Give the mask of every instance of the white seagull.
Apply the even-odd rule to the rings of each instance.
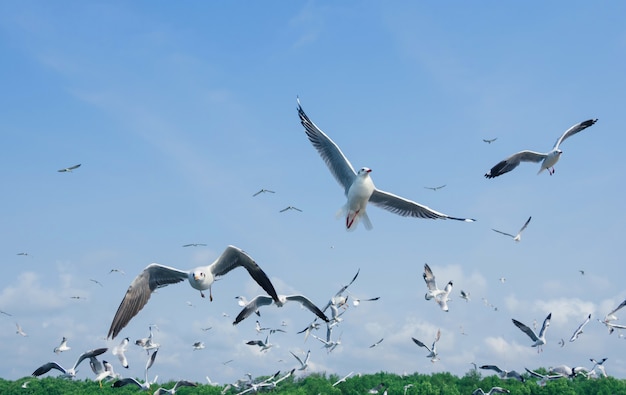
[[[132,384],[143,390],[149,390],[151,385],[157,382],[158,375],[154,378],[153,382],[148,380],[148,371],[155,361],[158,350],[155,350],[152,354],[148,359],[145,367],[144,374],[144,382],[142,383],[134,378],[125,378],[118,380],[113,383],[112,387],[121,387],[130,384]]]
[[[442,185],[434,187],[424,187],[425,189],[429,189],[435,191],[436,191],[445,187],[447,185],[445,184]]]
[[[515,379],[519,381],[524,382],[525,380],[518,372],[514,370],[510,371],[502,369],[495,365],[483,365],[479,367],[481,368],[479,369],[485,369],[492,370],[496,371],[501,379],[506,379],[510,378]]]
[[[483,388],[478,388],[472,392],[472,395],[490,395],[500,393],[510,393],[510,391],[501,387],[495,386],[490,389],[489,392],[485,393],[482,389]]]
[[[79,168],[81,165],[82,164],[78,164],[76,165],[61,169],[58,170],[58,172],[71,172],[75,169]]]
[[[545,334],[548,327],[550,324],[551,314],[550,312],[545,319],[538,335],[530,328],[524,324],[512,318],[513,323],[521,330],[531,338],[534,342],[531,347],[541,347],[537,349],[540,351],[542,346],[546,344]]]
[[[524,369],[527,371],[531,376],[542,379],[536,383],[541,386],[545,386],[545,384],[549,381],[563,378],[567,376],[565,376],[561,374],[547,374],[545,375],[531,370],[527,368]]]
[[[72,368],[66,369],[61,366],[56,362],[50,362],[43,365],[36,369],[31,375],[36,377],[40,376],[48,372],[52,369],[58,370],[62,372],[64,377],[71,378],[75,377],[77,370],[77,368],[83,360],[98,356],[106,352],[108,348],[99,348],[85,352],[79,356]]]
[[[296,207],[292,206],[288,206],[285,208],[280,210],[279,212],[285,212],[290,210],[294,210],[300,212],[302,212],[302,210]]]
[[[125,337],[118,346],[115,346],[112,350],[112,354],[118,357],[118,358],[120,362],[123,367],[128,369],[129,365],[127,359],[125,355],[125,352],[129,343],[129,337]]]
[[[291,354],[297,359],[301,366],[297,369],[302,371],[307,369],[310,356],[310,350],[308,350],[304,359],[305,360],[303,360],[297,356],[297,355],[290,351]]]
[[[176,394],[178,388],[187,386],[188,387],[197,387],[197,384],[189,381],[184,380],[180,380],[175,383],[174,387],[170,389],[166,389],[162,387],[160,387],[155,391],[153,395]]]
[[[201,341],[198,341],[193,343],[193,350],[201,350],[205,348],[205,344]]]
[[[63,337],[61,342],[58,346],[53,349],[54,353],[58,354],[62,352],[67,351],[71,349],[71,347],[67,346],[67,338],[65,337]]]
[[[462,290],[460,292],[460,297],[468,302],[470,301],[470,293],[466,291]]]
[[[532,217],[529,217],[525,223],[521,228],[516,235],[514,235],[498,230],[492,228],[492,230],[498,233],[511,237],[515,242],[519,242],[521,239],[521,235],[522,233],[526,228],[531,220]]]
[[[412,337],[413,342],[419,346],[422,347],[426,348],[429,352],[429,354],[425,357],[430,358],[431,358],[431,362],[435,362],[439,360],[438,355],[436,348],[436,344],[439,340],[441,335],[440,328],[437,332],[435,339],[432,344],[431,348],[430,348],[422,342]]]
[[[428,264],[424,264],[424,270],[423,277],[425,282],[428,289],[427,293],[425,295],[425,299],[428,300],[434,299],[438,303],[442,310],[447,312],[449,309],[447,303],[449,294],[451,291],[453,286],[453,282],[449,281],[446,285],[443,290],[438,288],[436,283],[434,274]]]
[[[384,339],[385,338],[381,338],[381,339],[369,346],[369,348],[373,348],[377,346],[382,343],[382,342]]]
[[[494,178],[511,171],[517,167],[522,162],[542,162],[538,174],[547,169],[551,176],[554,172],[554,166],[558,161],[562,153],[559,148],[560,144],[568,138],[596,123],[597,119],[591,119],[574,125],[564,132],[557,140],[552,150],[546,153],[542,153],[526,150],[516,153],[492,167],[485,175],[486,178]]]
[[[25,333],[19,323],[16,322],[16,334],[18,334],[25,337],[28,336],[27,333]]]
[[[201,295],[205,297],[203,291],[208,289],[212,301],[211,287],[216,278],[225,275],[232,270],[240,266],[245,268],[251,276],[276,302],[280,302],[271,282],[265,273],[251,257],[242,250],[233,246],[228,246],[222,254],[211,264],[207,266],[201,266],[191,270],[182,270],[153,263],[146,267],[133,281],[129,287],[112,321],[107,337],[115,338],[119,333],[129,322],[145,305],[153,292],[158,288],[188,280],[191,287],[200,291]]]
[[[258,310],[262,306],[266,306],[275,303],[279,308],[289,301],[295,301],[300,303],[304,307],[308,309],[324,321],[328,322],[329,320],[325,315],[313,302],[303,295],[278,295],[278,301],[269,296],[263,295],[258,295],[245,306],[237,316],[233,323],[234,326]]]
[[[472,223],[474,219],[469,219],[452,217],[415,202],[376,188],[370,176],[371,169],[363,166],[357,173],[351,164],[336,144],[320,129],[310,120],[303,110],[298,99],[298,112],[301,122],[310,141],[321,156],[335,178],[342,187],[347,198],[347,202],[340,211],[338,215],[345,215],[346,221],[346,230],[354,230],[361,218],[366,229],[371,229],[372,225],[367,215],[366,208],[368,202],[399,215],[433,219],[453,219]]]
[[[341,383],[346,381],[348,378],[352,376],[354,372],[351,372],[349,373],[332,384],[333,387],[336,386]]]
[[[569,341],[572,342],[573,342],[577,339],[579,335],[583,333],[583,327],[589,322],[591,318],[591,314],[589,314],[583,323],[580,324],[571,337]]]

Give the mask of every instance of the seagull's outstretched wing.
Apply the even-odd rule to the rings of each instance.
[[[48,372],[52,369],[55,369],[61,371],[64,375],[68,372],[56,362],[50,362],[41,366],[35,370],[32,374],[32,376],[36,376],[34,377],[40,376]]]
[[[253,313],[258,310],[259,307],[269,305],[273,303],[273,299],[269,296],[264,295],[260,295],[252,299],[248,304],[247,303],[244,307],[234,320],[233,325],[237,324],[249,316]]]
[[[546,318],[545,318],[540,331],[539,333],[539,337],[543,337],[545,332],[550,324],[551,314],[550,312]]]
[[[474,222],[475,220],[471,219],[452,217],[446,214],[438,212],[424,205],[378,189],[375,189],[369,200],[372,204],[399,215],[404,216],[432,219],[450,219],[468,222]]]
[[[183,281],[188,278],[188,272],[154,263],[147,266],[133,281],[129,287],[112,321],[107,337],[115,338],[118,334],[128,323],[147,303],[153,291],[158,288]]]
[[[615,320],[618,318],[614,316],[615,313],[625,306],[626,306],[626,300],[625,300],[619,304],[615,309],[610,312],[605,316],[604,321],[608,321]]]
[[[88,359],[99,356],[100,355],[104,353],[109,349],[107,348],[100,348],[91,350],[85,352],[79,356],[79,357],[72,368],[73,371],[77,370],[76,369],[80,364],[83,360]]]
[[[436,291],[437,287],[435,277],[431,269],[428,264],[424,264],[424,270],[423,277],[425,281],[427,288],[431,291]]]
[[[480,366],[480,369],[487,369],[496,371],[498,373],[503,373],[503,370],[497,366],[495,365],[484,365]]]
[[[496,229],[494,229],[492,228],[492,230],[496,232],[510,237],[513,238],[516,236]]]
[[[591,314],[588,314],[588,315],[584,322],[579,325],[571,337],[569,341],[572,342],[574,342],[583,331],[583,327],[589,322],[591,318]]]
[[[521,234],[527,227],[532,218],[532,216],[529,216],[529,217],[525,223],[521,228],[518,233],[519,234]]]
[[[412,339],[414,342],[416,344],[421,347],[423,347],[427,349],[429,351],[431,351],[429,347],[425,344],[422,342],[412,337]]]
[[[533,341],[537,341],[538,337],[533,330],[524,324],[514,319],[512,319],[513,323],[521,330],[529,336]]]
[[[533,162],[537,163],[543,161],[547,156],[547,154],[526,150],[514,154],[504,160],[501,161],[490,169],[484,176],[487,178],[494,178],[511,171],[517,167],[521,162]]]
[[[240,266],[246,269],[250,275],[272,298],[275,302],[280,303],[278,296],[273,285],[267,275],[253,259],[249,255],[239,248],[229,245],[216,261],[210,265],[210,269],[214,276],[222,276],[234,269]]]
[[[597,119],[591,119],[584,121],[574,125],[564,132],[557,140],[553,148],[556,149],[560,146],[560,144],[566,140],[566,139],[591,126],[597,122]]]
[[[328,322],[329,320],[321,310],[309,299],[303,295],[290,295],[285,297],[289,301],[298,301],[301,305],[309,310],[324,321]]]
[[[352,165],[336,144],[320,129],[311,121],[301,107],[299,99],[297,99],[298,105],[298,112],[301,122],[310,141],[321,156],[335,178],[344,189],[345,193],[347,193],[354,180],[356,173]]]

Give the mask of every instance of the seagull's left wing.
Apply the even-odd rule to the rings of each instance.
[[[574,342],[582,332],[583,327],[589,322],[591,318],[591,314],[589,314],[583,323],[581,323],[577,329],[575,331],[569,341],[572,342]]]
[[[584,121],[572,126],[561,135],[557,140],[554,146],[554,149],[557,149],[563,141],[581,131],[591,126],[597,122],[597,119],[590,119],[585,121]]]
[[[492,230],[498,233],[514,238],[515,236],[511,234],[498,230],[492,228]]]
[[[533,341],[537,341],[538,339],[537,335],[535,334],[533,330],[524,324],[514,319],[512,319],[513,323],[521,330],[529,336]]]
[[[469,219],[453,217],[447,215],[436,211],[428,207],[385,191],[375,189],[369,200],[372,203],[382,208],[399,215],[404,216],[432,219],[450,219],[468,222],[474,222],[474,219]]]
[[[301,122],[305,129],[307,136],[322,158],[327,165],[333,175],[343,188],[346,195],[356,176],[356,173],[352,165],[337,145],[320,129],[311,121],[303,110],[298,99],[298,112]]]

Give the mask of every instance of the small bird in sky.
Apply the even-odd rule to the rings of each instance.
[[[103,286],[103,284],[97,280],[93,279],[88,279],[91,281],[101,286],[102,288]]]
[[[583,321],[575,331],[571,337],[569,341],[572,342],[574,342],[579,336],[579,335],[583,333],[583,327],[589,322],[591,318],[591,314],[588,314],[587,318]]]
[[[16,334],[18,334],[25,337],[28,336],[23,330],[19,323],[16,322]]]
[[[369,346],[369,348],[373,348],[377,346],[382,343],[382,342],[384,339],[385,338],[381,338],[381,339]]]
[[[65,337],[63,337],[61,342],[58,346],[53,349],[54,353],[58,354],[62,352],[67,351],[71,349],[72,348],[67,345],[67,338]]]
[[[71,172],[76,169],[80,167],[81,165],[82,164],[79,164],[65,168],[57,170],[59,172]]]
[[[285,212],[289,210],[294,210],[300,212],[302,212],[302,210],[293,206],[289,206],[279,211],[280,213]]]
[[[26,256],[30,255],[26,252],[20,252],[16,254],[19,256]]]
[[[192,247],[203,246],[207,246],[207,244],[201,243],[191,243],[187,244],[181,246],[183,247]]]
[[[497,136],[496,138],[490,139],[483,139],[483,142],[490,144],[497,140]]]
[[[532,216],[531,218],[530,216],[521,228],[516,235],[514,235],[498,230],[492,228],[492,230],[498,233],[511,237],[515,242],[519,242],[521,239],[522,232],[525,230],[531,220]]]
[[[252,195],[254,197],[258,196],[259,194],[266,193],[270,193],[274,194],[276,192],[271,190],[266,189],[262,189]]]
[[[443,184],[443,185],[435,187],[424,187],[425,189],[429,189],[435,191],[436,191],[445,187],[446,185],[447,184]]]

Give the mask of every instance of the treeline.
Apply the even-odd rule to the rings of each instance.
[[[337,375],[311,374],[305,377],[290,377],[278,384],[276,388],[258,392],[278,394],[310,395],[321,394],[339,394],[359,395],[368,394],[370,390],[377,389],[381,395],[386,389],[389,395],[399,394],[414,395],[469,395],[478,388],[482,388],[486,394],[494,385],[508,389],[512,395],[626,395],[626,380],[621,380],[610,377],[606,378],[588,379],[581,376],[571,379],[562,378],[550,381],[544,386],[540,386],[536,380],[525,374],[526,382],[514,380],[503,380],[493,375],[483,377],[479,372],[472,371],[460,378],[448,373],[438,373],[430,375],[416,374],[402,376],[383,372],[351,377],[333,387],[333,384],[341,378]],[[109,382],[100,387],[99,383],[91,380],[70,380],[53,377],[38,378],[26,377],[15,381],[0,380],[0,394],[5,395],[18,394],[22,395],[31,394],[62,395],[114,394],[118,395],[142,393],[137,387],[131,386],[112,388]],[[177,390],[177,395],[193,394],[220,395],[226,385],[213,386],[199,382],[198,387],[184,387]],[[173,388],[175,381],[152,386],[150,393],[154,392],[160,385],[164,388]],[[238,393],[243,389],[231,388],[224,393],[231,395]],[[540,373],[546,371],[539,368]]]

